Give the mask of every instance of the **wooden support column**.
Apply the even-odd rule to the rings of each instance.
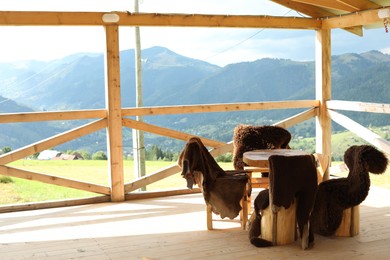
[[[111,201],[125,201],[124,186],[123,161],[122,127],[121,106],[120,75],[119,46],[119,34],[117,25],[105,25],[106,37],[106,60],[105,64],[106,78],[106,105],[108,121],[107,132],[108,156],[109,163],[108,168],[111,190]]]
[[[316,80],[316,99],[320,102],[318,115],[316,118],[316,152],[328,155],[331,159],[331,120],[327,111],[326,102],[331,99],[331,31],[328,29],[316,30],[316,62],[315,64],[316,68],[315,72]],[[328,172],[325,172],[324,176],[324,180],[329,178]]]

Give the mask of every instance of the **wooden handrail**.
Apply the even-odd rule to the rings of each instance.
[[[11,113],[0,113],[0,123],[12,123],[19,122],[17,123],[32,122],[46,121],[65,120],[73,120],[86,119],[103,118],[107,118],[107,111],[102,109],[98,110],[87,110],[65,111],[60,111],[38,112]]]
[[[143,116],[154,115],[184,114],[201,113],[220,112],[239,111],[262,110],[283,109],[304,108],[319,107],[319,100],[293,100],[291,101],[260,102],[233,103],[213,104],[202,104],[192,105],[172,106],[149,107],[129,108],[122,108],[122,116]]]
[[[367,102],[348,101],[336,100],[330,100],[326,102],[326,104],[328,109],[341,110],[351,111],[364,112],[379,113],[390,114],[390,104],[371,103]]]

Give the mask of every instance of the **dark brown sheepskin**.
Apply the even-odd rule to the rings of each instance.
[[[264,239],[258,237],[261,235],[261,228],[262,210],[266,209],[269,205],[269,191],[270,190],[267,189],[260,191],[256,198],[255,197],[254,206],[254,212],[251,214],[255,214],[255,219],[251,222],[249,224],[249,234],[248,232],[250,243],[253,245],[257,247],[268,247],[273,246],[273,243]]]
[[[234,130],[233,139],[233,165],[236,170],[240,170],[244,169],[245,164],[243,161],[243,153],[249,151],[259,149],[289,149],[288,145],[291,139],[291,135],[286,129],[276,126],[258,126],[244,125],[242,124],[237,126]]]
[[[299,233],[302,240],[302,248],[305,249],[312,246],[314,241],[314,235],[310,232],[308,224],[310,215],[313,208],[317,190],[317,174],[315,166],[315,159],[313,155],[290,156],[273,155],[269,158],[270,168],[270,190],[265,190],[259,193],[255,200],[254,205],[255,209],[256,219],[251,225],[249,234],[250,242],[257,247],[263,247],[272,245],[272,243],[261,238],[257,238],[261,232],[261,227],[259,226],[261,222],[261,209],[266,209],[269,205],[269,194],[272,194],[272,202],[273,206],[280,207],[289,208],[295,199],[297,199],[297,205],[296,214]],[[304,230],[309,231],[307,234]]]
[[[344,161],[349,169],[349,175],[345,178],[332,179],[322,182],[319,186],[315,204],[311,218],[311,226],[315,233],[326,236],[334,235],[341,223],[343,210],[360,204],[368,195],[370,184],[369,172],[376,174],[381,174],[387,170],[388,160],[384,153],[369,145],[361,145],[359,146],[353,146],[347,149],[344,155]]]
[[[211,205],[214,213],[220,215],[222,219],[226,217],[233,219],[237,216],[242,208],[240,202],[244,195],[246,190],[246,186],[250,184],[249,176],[243,171],[225,171],[220,167],[199,138],[193,136],[187,143],[179,157],[178,163],[182,170],[182,175],[187,181],[187,187],[191,189],[193,184],[198,184],[202,191],[206,204]]]

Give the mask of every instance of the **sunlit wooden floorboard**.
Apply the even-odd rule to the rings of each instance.
[[[204,202],[201,194],[195,194],[161,198],[131,201],[119,203],[107,203],[0,214],[0,259],[40,259],[44,260],[55,259],[92,259],[96,260],[121,259],[296,259],[304,257],[310,259],[389,259],[390,251],[390,190],[372,187],[368,197],[360,207],[360,234],[352,238],[328,237],[316,236],[314,249],[304,251],[300,249],[299,241],[289,245],[266,248],[255,248],[248,242],[247,231],[241,230],[239,220],[218,220],[218,216],[214,216],[214,231],[208,231],[206,227],[206,214]]]

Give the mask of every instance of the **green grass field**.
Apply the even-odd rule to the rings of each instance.
[[[20,160],[10,164],[10,166],[67,178],[108,186],[109,180],[107,170],[107,161],[91,160],[59,161]],[[75,198],[83,198],[99,195],[93,193],[32,181],[16,178],[12,178],[12,183],[4,183],[0,182],[0,188],[2,196],[0,196],[0,204],[12,204],[53,200],[57,200]],[[179,173],[148,186],[146,190],[165,190],[181,188],[186,188],[186,183]],[[370,175],[372,183],[372,185],[379,186],[390,189],[390,166],[384,175]],[[175,164],[175,162],[157,161],[146,161],[146,174],[150,174]],[[125,161],[124,162],[124,175],[125,183],[135,180],[133,166],[133,161]],[[220,163],[221,167],[227,170],[233,168],[232,163]]]
[[[77,160],[73,161],[57,160],[44,161],[36,160],[20,160],[10,164],[10,166],[25,169],[31,171],[43,173],[71,179],[89,182],[102,185],[109,186],[109,181],[107,161],[99,160]],[[32,202],[76,198],[83,198],[99,195],[94,193],[68,188],[31,181],[18,178],[12,178],[12,183],[0,183],[0,188],[2,191],[2,196],[0,196],[0,204],[6,204]],[[146,190],[161,190],[181,188],[186,188],[186,183],[179,173],[148,186]],[[146,174],[150,174],[175,164],[175,162],[157,161],[146,161]],[[125,161],[124,162],[124,175],[125,183],[135,179],[133,167],[133,161]]]

